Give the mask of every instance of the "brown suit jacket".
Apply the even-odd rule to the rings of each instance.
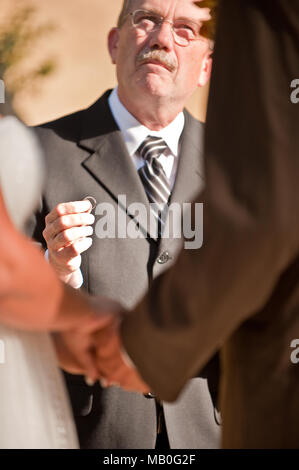
[[[223,422],[223,446],[231,448],[259,448],[299,447],[299,365],[291,361],[291,341],[299,337],[299,188],[299,106],[290,102],[291,83],[298,73],[299,53],[299,3],[292,0],[226,0],[220,15],[214,71],[207,125],[206,160],[207,188],[199,200],[204,202],[204,246],[199,250],[185,250],[180,256],[175,267],[155,281],[151,292],[121,326],[124,345],[147,383],[165,400],[174,400],[190,377],[205,364],[217,348],[221,347],[222,368],[221,389],[221,407]]]

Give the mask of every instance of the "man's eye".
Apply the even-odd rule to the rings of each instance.
[[[175,25],[175,28],[179,30],[181,29],[182,30],[188,30],[195,34],[195,30],[193,26],[194,25],[191,25],[187,23],[183,23],[181,24]]]
[[[196,25],[192,23],[184,22],[179,22],[174,25],[174,27],[175,31],[179,34],[186,35],[191,38],[195,38],[199,33],[199,27]]]
[[[147,14],[145,14],[136,19],[138,24],[143,23],[151,23],[156,24],[157,22],[157,17]]]

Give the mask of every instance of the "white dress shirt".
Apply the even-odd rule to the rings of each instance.
[[[144,126],[127,110],[121,102],[118,96],[118,87],[116,87],[109,96],[108,101],[111,112],[121,132],[129,154],[133,158],[137,171],[144,165],[144,160],[136,153],[139,147],[148,135],[160,137],[164,140],[168,147],[163,154],[158,157],[159,162],[160,162],[172,188],[174,184],[178,165],[179,142],[184,126],[185,120],[183,112],[179,113],[173,121],[166,127],[158,131],[152,131]]]

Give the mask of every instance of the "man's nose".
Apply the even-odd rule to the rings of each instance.
[[[156,30],[152,32],[150,39],[150,47],[153,48],[157,47],[160,49],[164,49],[168,51],[170,51],[173,47],[174,42],[173,35],[172,25],[171,23],[167,21],[163,21],[163,22]]]

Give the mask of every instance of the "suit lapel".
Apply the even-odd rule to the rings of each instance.
[[[202,191],[204,186],[203,151],[204,125],[193,118],[189,113],[185,111],[185,124],[181,139],[181,143],[177,173],[176,179],[172,193],[170,203],[178,203],[181,205],[188,202],[192,202],[197,194]],[[160,250],[161,252],[170,247],[175,245],[180,246],[182,241],[178,239],[174,239],[162,238],[160,244]],[[167,218],[165,223],[169,222],[169,218]]]
[[[189,113],[185,112],[185,125],[181,140],[181,144],[177,174],[177,175],[170,202],[179,202],[177,203],[191,202],[194,198],[203,188],[204,179],[203,174],[203,125],[191,117]]]

